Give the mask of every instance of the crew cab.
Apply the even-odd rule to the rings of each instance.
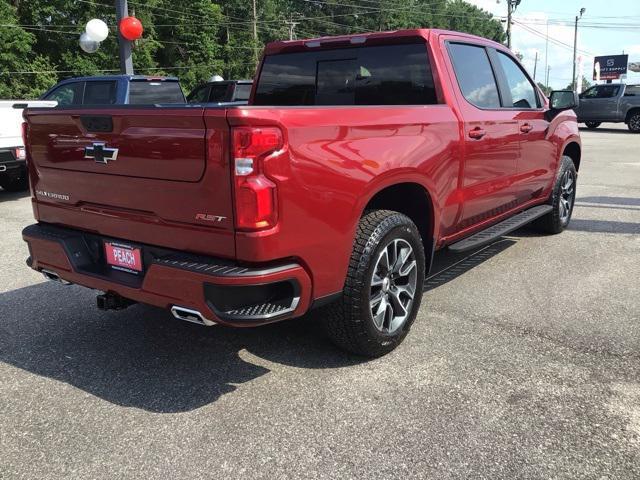
[[[476,248],[532,221],[545,232],[559,233],[568,225],[573,209],[581,146],[574,109],[576,100],[573,91],[554,91],[548,101],[508,48],[492,41],[456,32],[418,29],[272,43],[266,46],[248,106],[223,107],[194,104],[175,107],[133,105],[95,108],[28,109],[25,130],[35,223],[22,231],[29,248],[28,264],[51,280],[82,285],[100,291],[98,307],[119,309],[137,301],[169,309],[176,318],[206,325],[254,326],[300,316],[320,306],[327,333],[339,346],[362,355],[379,356],[391,351],[406,337],[420,306],[424,281],[436,249],[463,251]]]
[[[174,77],[159,77],[136,75],[107,75],[109,76],[78,77],[66,79],[58,83],[42,95],[40,99],[55,101],[61,106],[120,105],[177,104],[185,103],[186,100],[178,79]]]
[[[630,132],[640,133],[640,85],[628,85],[620,83],[618,84],[603,84],[593,86],[581,93],[579,103],[575,110],[579,123],[585,123],[589,129],[596,129],[602,122],[626,123]]]

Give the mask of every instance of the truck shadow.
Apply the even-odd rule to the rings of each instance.
[[[0,202],[5,201],[17,200],[23,198],[28,197],[30,194],[29,190],[22,191],[18,192],[10,192],[5,190],[0,187]]]
[[[318,320],[322,310],[312,312],[303,318],[252,329],[237,329],[218,326],[207,328],[177,321],[162,309],[137,304],[121,312],[103,312],[96,309],[94,293],[83,288],[46,282],[0,294],[0,361],[29,372],[63,382],[117,405],[137,408],[157,413],[173,413],[189,411],[216,401],[223,395],[234,391],[240,385],[257,379],[271,372],[271,364],[282,364],[304,369],[332,369],[352,366],[369,360],[341,352],[325,338]],[[428,278],[426,290],[437,288],[499,253],[517,242],[506,239],[467,255],[454,255],[446,251],[437,254],[432,275]]]
[[[333,347],[320,333],[317,324],[308,317],[254,329],[235,329],[218,326],[207,328],[177,321],[163,310],[138,304],[120,312],[103,312],[95,309],[93,292],[74,286],[68,287],[48,282],[0,294],[0,360],[21,369],[68,384],[115,404],[160,413],[171,413],[189,411],[213,402],[226,393],[234,391],[238,386],[270,373],[269,362],[276,362],[303,368],[340,368],[363,362],[362,358],[348,355]]]

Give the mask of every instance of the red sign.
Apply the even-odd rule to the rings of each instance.
[[[136,273],[141,272],[143,268],[142,266],[141,251],[139,248],[135,248],[125,245],[115,243],[105,242],[105,248],[106,260],[109,265],[116,269]]]

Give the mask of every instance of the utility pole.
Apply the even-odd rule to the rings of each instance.
[[[118,27],[119,56],[121,73],[128,75],[133,75],[134,73],[131,51],[131,42],[122,37],[119,31],[119,24],[122,19],[128,16],[128,9],[127,0],[115,0],[116,14],[116,20]]]
[[[289,32],[289,40],[293,40],[296,38],[295,35],[295,27],[301,22],[295,22],[293,19],[293,15],[290,15],[290,19],[288,21],[286,20],[283,22],[287,25]]]
[[[546,28],[546,33],[545,54],[545,72],[547,72],[548,68],[548,54],[549,34],[549,24],[547,19]],[[545,86],[549,87],[548,86],[545,80]]]
[[[534,83],[536,80],[537,67],[538,59],[538,52],[536,49],[535,55],[534,68],[533,77]]]
[[[586,10],[584,7],[579,10],[579,15],[576,15],[575,20],[574,34],[573,57],[573,61],[572,84],[572,89],[577,92],[576,69],[577,42],[578,22]]]
[[[512,44],[511,37],[512,15],[520,4],[522,0],[507,0],[507,26],[506,30],[507,40],[507,46],[510,50]]]
[[[551,66],[547,66],[546,71],[545,87],[546,86],[548,90],[549,88],[549,81]]]
[[[258,47],[257,24],[257,17],[256,0],[252,0],[253,8],[253,29],[254,51],[254,58],[255,64],[257,67],[258,61]]]

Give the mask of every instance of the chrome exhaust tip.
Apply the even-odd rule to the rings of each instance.
[[[55,281],[64,285],[71,285],[72,283],[63,279],[55,272],[49,270],[43,269],[42,268],[41,272],[46,279],[50,281]]]
[[[177,319],[206,326],[211,326],[216,323],[206,318],[198,311],[183,307],[177,306],[172,306],[170,310],[173,316]]]

